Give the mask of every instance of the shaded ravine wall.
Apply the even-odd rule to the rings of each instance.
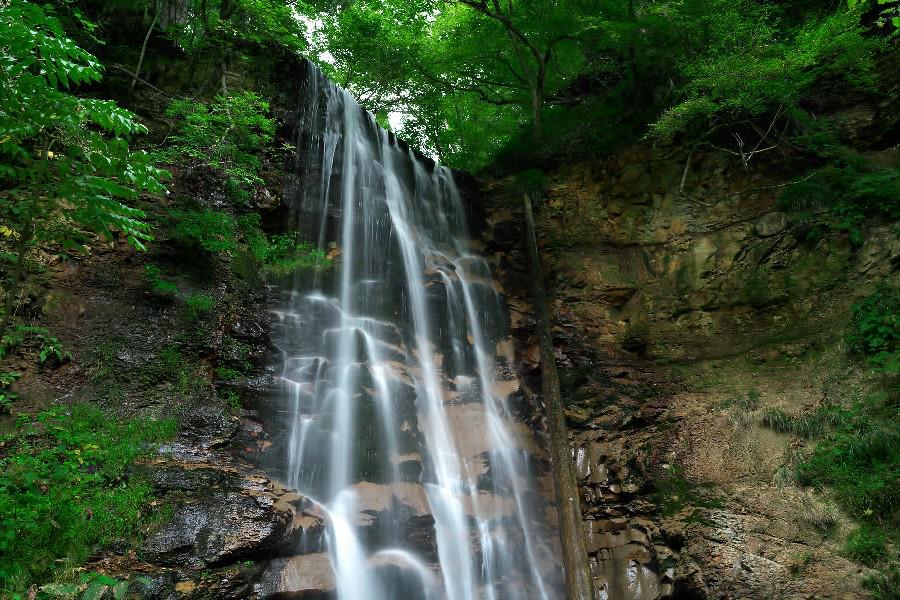
[[[778,161],[744,167],[721,153],[695,153],[690,162],[684,195],[679,195],[685,157],[662,159],[666,153],[639,146],[606,159],[563,166],[547,173],[542,205],[536,207],[538,237],[550,298],[556,356],[561,373],[573,454],[577,462],[588,552],[598,588],[617,600],[664,598],[738,598],[863,597],[858,581],[866,569],[840,556],[840,537],[827,539],[814,526],[821,513],[829,511],[825,497],[776,481],[790,438],[759,426],[759,414],[765,407],[779,407],[793,414],[816,405],[825,394],[854,393],[872,379],[841,347],[850,306],[883,279],[896,281],[900,242],[890,224],[868,226],[862,246],[856,249],[842,232],[831,232],[816,242],[806,242],[789,216],[774,209],[780,185],[797,175]],[[486,245],[498,258],[513,315],[523,370],[537,376],[537,343],[530,315],[527,261],[520,246],[522,217],[514,178],[480,179],[486,214]],[[738,414],[734,401],[752,390],[762,398],[754,413]],[[898,150],[872,151],[869,157],[884,164],[900,164]],[[850,527],[847,516],[836,516],[843,526]]]

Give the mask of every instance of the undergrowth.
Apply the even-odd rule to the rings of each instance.
[[[269,117],[269,103],[250,90],[235,94],[219,95],[208,104],[186,99],[175,99],[167,110],[166,115],[174,121],[176,129],[165,157],[171,160],[186,156],[210,166],[224,173],[226,186],[233,200],[243,202],[249,197],[249,190],[263,183],[260,176],[261,164],[260,149],[275,138],[276,121]]]
[[[170,211],[172,238],[184,247],[210,255],[233,259],[239,257],[250,258],[251,268],[270,276],[281,277],[303,269],[325,270],[332,265],[332,260],[313,244],[299,240],[296,236],[283,234],[268,236],[262,230],[259,215],[252,213],[236,217],[228,213],[207,209],[188,209]],[[151,284],[159,288],[157,279],[148,274]]]
[[[21,416],[17,432],[0,440],[0,520],[3,534],[0,538],[0,591],[13,594],[23,592],[33,584],[53,580],[84,561],[96,548],[123,540],[130,543],[139,538],[143,528],[154,516],[147,511],[153,488],[148,482],[129,475],[128,466],[140,455],[151,450],[152,445],[172,436],[175,428],[175,421],[119,420],[90,405],[78,405],[70,407],[57,407],[32,416]]]

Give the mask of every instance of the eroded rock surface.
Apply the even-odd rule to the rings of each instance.
[[[842,538],[853,524],[848,515],[837,514],[826,498],[798,487],[788,478],[791,457],[803,440],[764,427],[762,413],[773,406],[793,414],[818,406],[826,398],[862,389],[867,376],[839,344],[851,305],[882,279],[897,280],[900,239],[885,227],[870,227],[859,247],[838,231],[811,242],[791,216],[776,209],[779,186],[792,175],[779,164],[762,164],[748,168],[720,153],[693,154],[681,193],[684,158],[661,160],[646,148],[636,148],[602,160],[566,165],[548,174],[543,203],[537,209],[537,227],[551,300],[554,341],[579,481],[589,557],[600,597],[618,600],[676,598],[790,599],[866,597],[859,581],[869,570],[842,557]],[[520,199],[510,179],[481,181],[486,213],[485,242],[499,265],[516,336],[516,361],[530,385],[524,394],[539,401],[536,347],[521,242]]]

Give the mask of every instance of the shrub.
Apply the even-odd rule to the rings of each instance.
[[[269,104],[253,92],[246,91],[240,93],[217,97],[208,105],[190,100],[174,100],[167,110],[167,116],[176,120],[177,133],[171,138],[172,144],[167,153],[169,158],[185,155],[224,172],[229,193],[235,200],[245,200],[249,194],[247,189],[262,183],[259,173],[261,166],[260,149],[273,140],[275,132],[275,120],[266,116],[269,110]]]
[[[138,537],[146,521],[145,510],[152,491],[151,484],[127,475],[128,465],[147,448],[147,444],[162,441],[174,433],[174,421],[123,421],[110,417],[95,407],[79,405],[67,409],[55,408],[24,419],[17,434],[6,443],[7,455],[0,460],[0,582],[0,591],[16,593],[23,592],[34,582],[45,581],[64,568],[82,562],[96,546],[123,539],[132,540]]]
[[[680,100],[665,111],[650,128],[650,136],[666,141],[672,140],[678,133],[711,130],[722,124],[737,124],[746,119],[776,113],[776,106],[791,112],[798,105],[809,88],[822,77],[841,76],[854,86],[864,86],[872,83],[873,56],[882,42],[863,35],[859,10],[841,10],[822,16],[814,13],[796,28],[785,28],[765,5],[753,2],[706,2],[696,27],[709,38],[695,55],[679,60]]]
[[[308,243],[298,241],[294,235],[276,235],[270,239],[263,263],[263,271],[272,275],[281,276],[289,274],[297,269],[324,269],[330,267],[332,262],[323,251]]]
[[[826,433],[832,428],[845,424],[854,417],[853,411],[834,405],[827,405],[818,408],[811,413],[796,417],[790,416],[779,408],[768,408],[763,413],[761,419],[763,425],[781,433],[790,433],[806,439],[816,438]]]
[[[892,416],[881,416],[869,413],[867,407],[859,405],[853,409],[853,416],[831,431],[823,430],[821,439],[810,454],[798,467],[797,472],[800,483],[820,488],[828,486],[833,489],[836,499],[850,514],[859,519],[875,518],[890,521],[894,520],[900,496],[900,432],[898,432],[896,410]]]
[[[234,217],[224,212],[205,209],[203,210],[175,210],[170,212],[174,221],[171,234],[174,240],[186,246],[197,248],[212,254],[223,254],[233,252],[237,246]]]
[[[851,559],[869,566],[873,566],[883,559],[887,553],[884,534],[880,530],[873,527],[865,525],[856,529],[849,535],[844,547],[844,554]]]
[[[852,330],[848,337],[848,342],[852,350],[863,356],[867,357],[870,363],[896,373],[900,364],[900,290],[881,282],[875,292],[853,306],[852,311]]]
[[[867,220],[879,218],[893,221],[900,218],[900,169],[874,167],[862,156],[842,146],[827,134],[823,134],[822,139],[810,135],[801,142],[815,153],[831,161],[827,166],[809,174],[798,183],[786,187],[779,197],[778,205],[780,209],[789,212],[796,222],[847,232],[852,243],[857,246],[862,243],[863,226]]]
[[[46,328],[41,327],[18,325],[0,339],[0,360],[6,357],[10,352],[28,342],[32,343],[37,352],[38,363],[43,364],[52,357],[61,363],[71,359],[71,354],[63,349],[61,342],[54,336],[50,335]]]
[[[763,425],[781,433],[789,433],[793,432],[795,419],[779,408],[769,408],[764,411],[761,420]]]

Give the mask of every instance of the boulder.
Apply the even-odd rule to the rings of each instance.
[[[255,497],[238,492],[218,492],[195,503],[181,505],[176,510],[172,519],[147,538],[142,547],[142,553],[149,562],[165,565],[186,565],[198,568],[228,564],[244,557],[254,557],[269,554],[291,543],[291,514],[277,509],[271,498],[264,496]]]
[[[770,237],[781,233],[787,227],[787,218],[785,214],[780,212],[772,212],[763,216],[754,223],[754,230],[757,235],[761,237]]]
[[[326,552],[275,559],[269,562],[252,588],[256,598],[263,599],[287,599],[324,600],[332,598],[335,587],[333,570]]]

